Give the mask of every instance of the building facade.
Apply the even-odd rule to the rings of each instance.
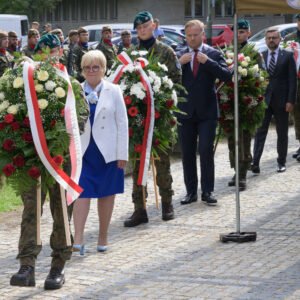
[[[95,24],[126,23],[131,23],[136,13],[142,10],[149,10],[155,17],[160,19],[161,24],[167,25],[174,24],[184,24],[188,19],[196,18],[201,20],[206,23],[209,12],[208,3],[215,4],[211,10],[212,22],[215,24],[232,24],[233,20],[233,0],[134,0],[62,0],[53,11],[45,11],[41,14],[34,17],[43,24],[49,22],[53,24],[53,27],[60,27],[66,32],[71,29],[86,25]],[[249,16],[242,16],[252,21],[252,32],[256,32],[261,29],[268,26],[284,23],[292,20],[291,16],[277,15],[251,15]]]

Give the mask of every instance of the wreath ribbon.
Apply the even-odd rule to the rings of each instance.
[[[77,119],[74,119],[74,112],[76,114],[73,91],[71,92],[72,88],[68,79],[68,91],[65,109],[65,119],[67,131],[71,136],[70,150],[72,169],[72,174],[70,178],[62,169],[60,169],[51,156],[48,148],[44,131],[36,94],[34,80],[34,65],[26,62],[24,63],[23,72],[24,84],[26,100],[31,131],[35,147],[40,159],[47,170],[53,177],[67,192],[67,201],[69,205],[76,199],[77,199],[83,190],[77,183],[81,168],[81,162],[79,162],[79,157],[81,157],[80,141],[78,144],[79,133]],[[74,125],[75,126],[71,131],[70,128]],[[73,123],[77,122],[77,126]]]
[[[118,60],[122,63],[115,72],[112,77],[112,82],[116,84],[119,82],[124,72],[124,69],[129,65],[133,65],[136,71],[140,76],[141,82],[146,92],[147,111],[145,120],[144,133],[140,161],[139,172],[137,182],[137,184],[145,186],[147,182],[147,175],[150,162],[151,151],[153,134],[154,126],[155,115],[154,102],[153,91],[148,77],[143,68],[148,65],[148,61],[144,58],[140,57],[133,62],[126,52],[122,52],[117,56]]]

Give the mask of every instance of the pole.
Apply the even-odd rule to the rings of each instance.
[[[212,26],[211,9],[211,0],[207,0],[207,18],[206,22],[207,26],[207,34],[206,38],[207,38],[206,42],[208,45],[212,45]]]
[[[36,221],[37,231],[36,230],[37,237],[36,235],[37,241],[37,245],[41,245],[42,244],[41,241],[40,231],[41,225],[41,176],[40,176],[37,181],[37,185],[36,192],[37,193],[36,198],[37,199],[36,206],[37,211],[36,214]]]
[[[71,238],[70,230],[69,221],[67,210],[66,199],[65,195],[65,191],[61,185],[60,186],[61,203],[63,216],[65,232],[66,240],[66,244],[67,246],[71,246],[72,245]]]

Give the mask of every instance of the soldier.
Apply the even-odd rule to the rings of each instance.
[[[132,42],[132,38],[131,33],[129,30],[125,30],[121,32],[121,41],[118,45],[118,49],[117,54],[119,54],[123,51],[125,51],[129,49],[129,48],[133,46],[131,42]]]
[[[73,50],[74,68],[74,72],[76,73],[75,77],[79,82],[83,82],[85,80],[83,76],[82,77],[81,61],[82,57],[85,53],[89,51],[88,44],[89,39],[89,35],[88,31],[84,28],[83,29],[82,27],[78,29],[79,39],[79,40],[78,44],[74,46]]]
[[[70,30],[68,35],[69,41],[68,49],[67,68],[69,75],[74,76],[74,55],[73,51],[76,44],[77,45],[79,41],[79,36],[78,31],[73,29],[74,30]]]
[[[10,54],[14,56],[14,53],[19,51],[20,50],[18,44],[19,43],[17,33],[14,31],[10,31],[9,30],[8,35],[9,42],[7,50]]]
[[[0,30],[0,76],[2,76],[4,72],[7,68],[12,68],[13,66],[13,56],[7,51],[8,45],[8,33]]]
[[[250,169],[251,165],[252,158],[251,151],[251,139],[252,137],[250,132],[246,130],[239,130],[239,187],[240,191],[244,191],[246,188],[246,178],[248,169]],[[249,21],[243,19],[239,19],[237,23],[238,35],[238,49],[240,52],[243,47],[247,47],[248,43],[248,39],[251,34]],[[228,139],[229,157],[231,168],[235,168],[235,144],[234,131],[228,135]],[[232,179],[228,182],[228,186],[235,186],[235,174]],[[260,57],[259,53],[257,53],[257,57],[258,63],[260,63],[259,59]]]
[[[23,210],[21,226],[21,233],[19,241],[19,252],[17,258],[20,262],[20,268],[18,272],[11,277],[10,284],[14,286],[35,286],[35,264],[37,257],[43,246],[37,244],[36,239],[37,235],[36,231],[37,229],[36,222],[37,218],[36,211],[36,187],[32,187],[32,190],[24,193],[21,196],[24,207]],[[50,239],[50,245],[52,249],[52,257],[51,268],[43,287],[48,290],[57,289],[61,288],[65,282],[64,269],[66,261],[70,259],[72,254],[72,246],[67,246],[64,225],[62,206],[60,196],[60,189],[57,183],[49,190],[50,208],[53,220],[53,227]],[[47,47],[51,49],[50,56],[58,56],[60,52],[60,42],[56,35],[46,34],[39,41],[35,48],[35,52],[40,52],[42,48]],[[42,205],[44,204],[47,191],[42,191]],[[69,218],[71,214],[72,207],[69,207]],[[71,240],[73,241],[72,235]]]
[[[107,70],[111,69],[112,66],[114,62],[114,60],[117,54],[117,50],[115,45],[113,45],[111,40],[113,36],[113,34],[112,30],[110,26],[103,26],[102,31],[102,36],[101,40],[97,46],[96,49],[101,50],[105,56],[107,61]]]
[[[166,65],[168,68],[168,74],[174,83],[181,83],[181,69],[180,64],[173,49],[154,38],[153,34],[155,27],[152,16],[149,12],[144,11],[136,14],[134,21],[134,29],[136,29],[140,43],[137,49],[147,49],[153,56],[158,58],[159,62]],[[174,214],[172,202],[172,196],[174,193],[172,189],[172,179],[170,167],[170,159],[169,154],[159,151],[158,155],[161,159],[154,161],[157,169],[157,177],[156,177],[162,204],[162,218],[165,222],[174,218]],[[134,205],[134,214],[124,222],[124,227],[133,227],[143,223],[147,223],[148,221],[147,211],[144,207],[142,186],[138,186],[137,182],[139,167],[139,163],[137,160],[133,172],[133,188],[132,197]]]
[[[69,50],[65,48],[64,49],[63,43],[64,45],[64,36],[63,31],[59,28],[57,28],[53,30],[52,29],[51,33],[57,36],[60,42],[60,51],[61,53],[59,61],[61,63],[65,66],[67,67],[68,66]]]
[[[300,142],[300,84],[299,69],[298,72],[298,87],[297,100],[294,106],[294,111],[293,109],[292,115],[294,119],[294,126],[296,139]],[[300,43],[300,14],[298,14],[294,17],[297,19],[297,30],[285,36],[284,41],[285,42],[290,41],[294,41]],[[300,146],[297,151],[293,154],[293,158],[297,159],[298,162],[300,162]]]
[[[35,21],[34,20],[31,24],[31,29],[36,29],[39,33],[39,29],[40,25],[39,22]]]
[[[39,32],[35,29],[30,29],[28,32],[28,43],[24,48],[23,46],[22,53],[26,56],[32,58],[33,54],[34,56],[34,51],[35,47],[37,44],[40,38],[40,36]]]
[[[44,35],[50,33],[50,32],[52,29],[52,24],[50,23],[48,23],[44,25],[44,30],[41,35]]]

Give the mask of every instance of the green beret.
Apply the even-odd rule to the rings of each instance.
[[[48,47],[51,49],[56,48],[54,47],[59,47],[61,46],[59,38],[58,39],[57,35],[51,34],[44,34],[39,40],[35,47],[34,51],[36,52],[44,48]]]
[[[296,19],[300,19],[300,14],[296,14],[295,17]]]
[[[134,28],[135,30],[137,26],[141,24],[143,24],[151,20],[153,20],[152,14],[150,12],[146,11],[141,11],[143,12],[140,12],[135,16],[134,21]]]
[[[238,30],[243,29],[247,30],[250,29],[250,25],[249,21],[248,21],[244,19],[239,19],[237,23],[237,26]]]

